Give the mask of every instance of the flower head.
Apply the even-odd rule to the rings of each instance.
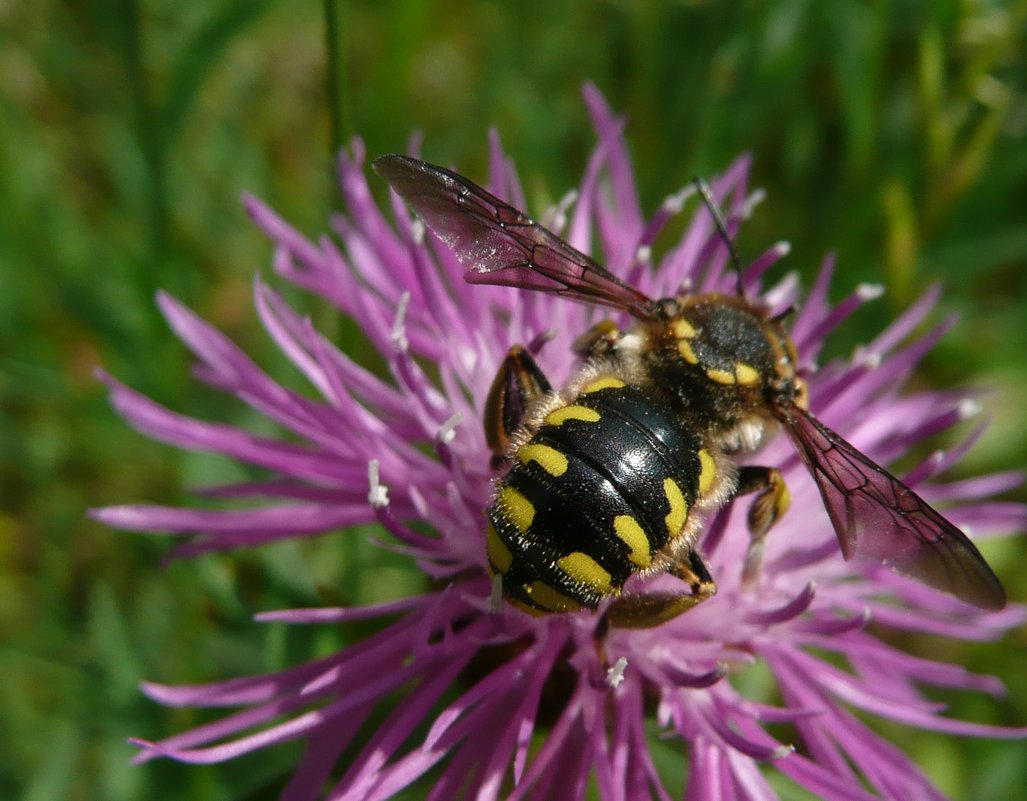
[[[335,220],[335,239],[306,240],[254,198],[246,208],[276,244],[275,272],[320,296],[356,321],[388,363],[387,379],[350,360],[258,277],[253,290],[265,328],[314,388],[309,396],[279,386],[225,337],[166,294],[158,300],[171,326],[198,357],[197,377],[265,414],[291,436],[272,438],[176,415],[104,375],[119,413],[144,433],[182,447],[210,450],[271,471],[273,479],[213,489],[218,496],[267,498],[263,507],[222,511],[143,506],[110,507],[94,514],[112,526],[187,534],[175,555],[193,555],[377,522],[433,582],[422,595],[373,606],[269,612],[258,619],[301,625],[380,618],[378,632],[336,654],[278,673],[192,687],[145,686],[149,696],[170,705],[242,708],[218,721],[143,747],[140,760],[162,755],[188,762],[216,762],[298,737],[309,744],[283,798],[381,799],[434,771],[430,798],[582,798],[591,782],[602,799],[671,798],[649,750],[653,727],[679,743],[688,767],[686,798],[775,799],[759,765],[768,762],[808,790],[828,799],[939,798],[938,793],[901,752],[868,729],[853,709],[923,728],[974,736],[1024,736],[1024,732],[952,720],[918,691],[919,684],[1001,693],[997,680],[911,656],[874,636],[867,623],[976,641],[995,638],[1025,618],[1020,607],[987,613],[887,572],[844,561],[815,485],[785,437],[772,440],[758,459],[780,468],[793,495],[792,511],[774,527],[757,582],[741,581],[748,540],[743,510],[728,506],[708,522],[700,545],[718,585],[717,596],[656,629],[604,631],[595,613],[534,616],[496,602],[487,573],[483,511],[490,503],[492,472],[481,418],[490,384],[509,346],[529,342],[557,384],[576,369],[572,340],[601,318],[598,310],[540,293],[465,283],[459,261],[393,198],[392,224],[374,203],[366,183],[362,145],[357,141],[339,163],[347,214]],[[657,239],[670,217],[681,213],[686,193],[671,196],[649,220],[641,212],[619,124],[593,88],[585,96],[600,139],[577,191],[542,220],[583,252],[596,240],[606,267],[651,297],[666,297],[683,287],[734,292],[725,244],[706,213],[698,213],[679,240],[667,246]],[[887,465],[923,439],[977,411],[964,394],[899,390],[917,362],[948,326],[909,340],[938,297],[935,288],[850,360],[827,363],[810,375],[810,405],[819,417],[875,460]],[[799,308],[790,327],[802,364],[812,369],[825,335],[878,290],[863,286],[836,306],[829,303],[830,259],[804,299],[793,275],[763,289],[763,275],[788,249],[776,244],[746,268],[743,287],[774,310]],[[902,478],[932,502],[944,502],[951,521],[979,536],[1016,529],[1025,521],[1022,507],[987,500],[1020,480],[1011,474],[941,485],[930,481],[962,454],[969,443],[929,457]],[[739,159],[711,185],[733,228],[750,213],[755,196],[747,194],[748,160]],[[514,170],[494,138],[488,189],[522,209],[525,203]],[[745,696],[736,677],[756,661],[769,667],[780,699],[776,705]],[[367,723],[385,700],[403,698],[368,735]]]

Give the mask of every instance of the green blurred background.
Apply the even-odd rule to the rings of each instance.
[[[294,745],[222,766],[195,768],[163,762],[130,769],[128,735],[159,738],[209,718],[190,710],[165,710],[138,695],[137,681],[196,682],[282,667],[334,649],[360,632],[253,625],[249,615],[264,609],[404,595],[419,579],[356,534],[159,566],[167,541],[107,530],[83,518],[86,507],[134,501],[187,502],[189,485],[239,478],[242,469],[205,455],[184,454],[144,440],[116,419],[91,371],[99,364],[173,409],[260,429],[267,425],[245,409],[189,382],[187,355],[154,310],[153,291],[165,287],[223,328],[283,382],[303,386],[256,324],[249,293],[254,269],[268,273],[269,244],[240,211],[240,192],[254,192],[309,234],[321,233],[338,202],[332,155],[340,141],[360,133],[372,154],[403,150],[412,131],[423,130],[425,156],[483,178],[488,126],[496,126],[519,167],[535,211],[575,184],[594,140],[579,91],[591,79],[630,122],[627,132],[647,210],[696,174],[712,175],[743,150],[755,155],[754,181],[770,193],[738,243],[750,257],[780,238],[794,244],[788,266],[808,277],[830,248],[839,252],[836,300],[860,282],[882,282],[887,296],[859,313],[831,343],[832,353],[846,353],[908,304],[925,283],[941,278],[949,288],[941,312],[959,311],[963,321],[925,364],[920,380],[937,386],[984,385],[994,425],[961,468],[967,472],[1021,467],[1027,437],[1022,412],[1027,390],[1027,2],[535,2],[354,2],[323,5],[279,0],[0,2],[0,613],[0,797],[15,799],[273,799],[297,752]],[[1027,798],[1024,743],[957,740],[882,725],[954,798]],[[1011,688],[1007,700],[953,696],[955,713],[983,722],[1027,725],[1023,631],[998,644],[961,647],[925,638],[916,649],[998,674]],[[1027,599],[1020,573],[1024,541],[987,542],[984,549],[1016,599]],[[288,295],[342,341],[353,332],[316,300]],[[661,763],[680,774],[682,757],[659,746]],[[805,797],[781,782],[784,797]]]

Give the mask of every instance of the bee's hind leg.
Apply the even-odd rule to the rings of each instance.
[[[700,555],[690,550],[684,559],[673,564],[667,571],[689,585],[691,593],[648,593],[620,596],[611,603],[605,614],[610,625],[621,628],[650,628],[666,622],[691,609],[716,594],[716,585]]]

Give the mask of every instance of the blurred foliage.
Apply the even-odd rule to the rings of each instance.
[[[130,769],[127,735],[162,737],[203,719],[190,710],[165,710],[138,695],[137,680],[200,681],[280,667],[336,646],[342,634],[252,625],[248,616],[261,609],[317,604],[322,585],[356,601],[403,574],[357,534],[158,567],[165,542],[105,530],[82,517],[87,507],[127,501],[183,502],[190,484],[232,478],[238,468],[203,455],[183,454],[142,439],[116,419],[92,373],[97,364],[176,410],[258,427],[253,414],[189,382],[187,357],[154,310],[153,292],[167,288],[232,335],[275,375],[298,381],[257,327],[249,296],[253,271],[267,269],[270,248],[241,211],[240,192],[258,194],[306,232],[320,233],[336,204],[334,146],[359,133],[372,154],[405,149],[413,131],[423,131],[425,156],[483,177],[487,128],[496,125],[537,209],[576,182],[593,141],[579,87],[591,79],[626,118],[644,204],[649,209],[695,174],[712,174],[744,149],[755,154],[755,182],[770,192],[738,244],[749,255],[782,238],[794,244],[790,264],[808,277],[828,249],[839,251],[838,296],[862,281],[884,283],[888,298],[858,315],[832,346],[843,353],[902,308],[931,280],[948,284],[945,309],[960,311],[964,321],[927,363],[924,380],[940,385],[984,383],[994,426],[966,463],[976,470],[1021,467],[1027,438],[1021,399],[1027,395],[1027,94],[1027,1],[719,2],[419,2],[288,3],[277,0],[96,0],[90,3],[0,2],[0,600],[0,797],[15,799],[270,799],[295,753],[287,747],[235,764],[200,768],[161,763]],[[896,735],[954,798],[1027,798],[1023,744],[959,740],[897,731]],[[954,712],[987,722],[1027,723],[1022,634],[1011,643],[962,649],[951,657],[997,673],[1012,686],[1008,702],[954,697]],[[1025,546],[1012,541],[987,545],[1015,598],[1027,595],[1017,580]],[[323,306],[295,295],[324,326],[346,331]]]

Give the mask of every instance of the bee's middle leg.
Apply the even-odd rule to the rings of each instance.
[[[509,445],[510,438],[521,423],[528,406],[551,389],[550,383],[527,349],[519,344],[509,349],[491,386],[486,400],[483,423],[486,440],[493,455],[493,466],[500,464]]]
[[[750,538],[743,568],[743,584],[750,585],[755,581],[762,563],[766,537],[770,529],[785,513],[789,507],[791,498],[789,491],[781,473],[777,468],[757,466],[743,466],[739,470],[735,496],[753,493],[757,493],[748,511],[747,522]]]

